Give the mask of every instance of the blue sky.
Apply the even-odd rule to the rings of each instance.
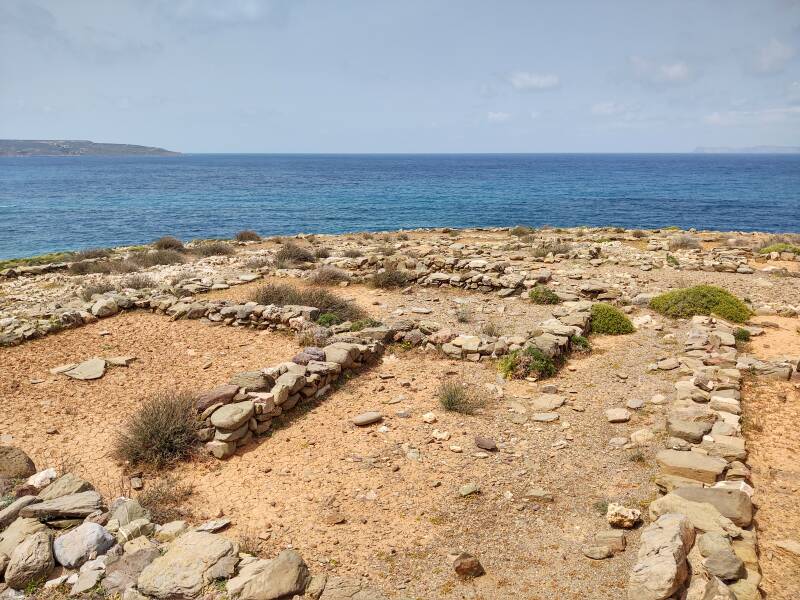
[[[697,146],[800,145],[800,0],[589,1],[433,0],[0,0],[0,138],[77,139],[157,145],[187,152],[629,152],[690,151]]]

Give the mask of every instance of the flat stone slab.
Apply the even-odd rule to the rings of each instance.
[[[383,416],[379,411],[370,411],[358,415],[352,419],[353,424],[360,426],[366,426],[371,424],[376,423],[382,420]]]
[[[714,484],[726,467],[728,462],[723,459],[689,451],[680,451],[667,449],[661,451],[656,455],[656,459],[664,474],[679,476],[709,484]]]
[[[533,421],[540,422],[552,422],[557,420],[561,417],[558,413],[552,412],[543,412],[539,413],[534,413],[531,417]]]
[[[240,427],[247,422],[254,413],[254,408],[253,401],[246,401],[225,405],[217,409],[211,416],[211,423],[216,427],[228,430],[234,430]]]
[[[534,412],[550,412],[564,405],[566,398],[557,394],[551,394],[542,394],[531,402],[531,407]]]
[[[604,412],[609,423],[624,423],[630,420],[632,414],[627,409],[617,408],[609,409]]]
[[[63,374],[71,378],[79,380],[94,380],[102,377],[105,373],[106,361],[101,358],[93,358],[80,363],[71,369],[62,372]]]
[[[102,497],[95,491],[86,491],[81,493],[71,494],[27,506],[20,511],[21,517],[31,517],[46,520],[70,518],[83,518],[102,508]]]

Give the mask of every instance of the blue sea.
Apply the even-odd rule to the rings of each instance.
[[[114,157],[0,158],[0,259],[62,250],[146,243],[168,233],[183,238],[232,237],[239,229],[256,229],[261,235],[340,232],[440,226],[585,225],[648,228],[675,225],[684,228],[800,232],[800,155],[607,154],[461,155],[231,155],[191,154],[171,157]]]

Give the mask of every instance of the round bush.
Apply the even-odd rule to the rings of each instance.
[[[730,321],[741,323],[747,321],[753,313],[743,302],[722,288],[706,285],[700,285],[676,290],[655,297],[649,305],[652,309],[666,316],[674,318],[690,318],[696,315],[709,315],[713,314]]]
[[[543,305],[552,305],[560,303],[561,301],[557,294],[547,287],[537,283],[529,292],[529,298],[533,303]]]
[[[592,333],[612,335],[616,335],[632,333],[634,330],[633,324],[627,316],[614,306],[604,303],[597,303],[592,305],[591,311],[590,330]]]

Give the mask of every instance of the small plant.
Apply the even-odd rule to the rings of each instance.
[[[237,537],[237,540],[240,552],[254,556],[260,556],[262,542],[257,533],[250,528],[242,530]]]
[[[150,512],[150,517],[154,522],[165,523],[186,518],[189,513],[183,506],[186,501],[193,493],[191,485],[179,482],[171,476],[159,479],[153,482],[149,482],[146,488],[138,494],[137,500],[142,507]]]
[[[498,337],[502,335],[501,326],[495,321],[488,321],[483,324],[481,331],[485,335],[491,337]]]
[[[639,464],[644,464],[646,461],[645,457],[643,453],[639,451],[637,451],[630,455],[629,458],[630,461]]]
[[[260,241],[261,239],[260,235],[256,232],[252,230],[243,230],[236,233],[235,237],[236,241],[243,242],[256,241]]]
[[[330,313],[323,313],[317,318],[316,322],[320,325],[324,327],[329,327],[338,324],[342,322],[340,318],[335,314]]]
[[[132,275],[124,279],[121,287],[139,290],[140,289],[145,289],[157,287],[157,284],[153,278],[143,274],[135,274],[137,275]]]
[[[85,301],[90,301],[94,295],[98,294],[99,295],[116,290],[115,286],[109,282],[105,281],[98,281],[96,283],[84,286],[80,291],[79,296]]]
[[[777,243],[766,246],[759,249],[759,253],[767,254],[773,252],[790,252],[796,254],[800,254],[800,246],[790,244],[780,242],[782,243]]]
[[[534,232],[534,229],[530,227],[518,225],[510,229],[509,232],[510,235],[518,237],[522,237],[530,234]]]
[[[329,258],[330,256],[330,252],[327,248],[323,247],[320,247],[315,249],[314,254],[317,259],[322,259]]]
[[[744,328],[739,327],[734,330],[733,335],[735,340],[740,343],[745,343],[750,341],[751,335],[750,331]]]
[[[117,457],[133,465],[144,465],[159,469],[179,459],[187,458],[194,450],[197,443],[197,421],[194,397],[186,393],[166,392],[152,397],[144,401],[135,413],[128,418],[124,431],[120,432],[116,440],[114,452]]]
[[[193,253],[201,257],[220,256],[230,255],[235,253],[235,248],[228,243],[223,241],[209,241],[196,246],[191,249]]]
[[[365,319],[361,319],[356,321],[351,324],[350,329],[351,332],[357,332],[367,328],[379,326],[381,323],[378,321],[371,318],[367,318]]]
[[[456,309],[455,314],[457,322],[462,323],[469,323],[472,319],[472,312],[468,305],[461,305]]]
[[[506,379],[522,379],[533,376],[544,379],[553,375],[557,372],[557,366],[553,359],[546,355],[539,349],[533,346],[528,346],[521,350],[516,350],[501,358],[498,364],[499,371]]]
[[[301,263],[309,263],[315,261],[315,257],[312,252],[292,242],[286,242],[276,254],[276,260],[292,264]]]
[[[671,266],[676,267],[680,264],[677,258],[671,254],[667,254],[666,257],[666,262]]]
[[[310,306],[318,308],[321,314],[329,313],[335,315],[340,322],[349,321],[354,321],[367,317],[365,311],[349,300],[344,299],[322,288],[315,287],[303,289],[286,284],[267,284],[255,289],[250,299],[261,305],[273,305],[282,306],[289,305]]]
[[[444,381],[440,385],[437,391],[437,396],[442,407],[446,410],[463,414],[470,414],[474,413],[476,409],[481,407],[485,404],[475,391],[458,382],[450,381]]]
[[[579,335],[573,335],[570,339],[572,351],[579,354],[587,354],[591,352],[591,346],[589,341],[586,337]]]
[[[95,274],[109,274],[114,270],[111,261],[83,261],[72,263],[68,270],[70,274],[78,275]]]
[[[385,289],[403,287],[407,285],[409,281],[409,277],[405,271],[394,268],[387,268],[374,274],[370,282],[373,287]]]
[[[348,249],[343,252],[343,256],[347,258],[357,258],[363,256],[363,252],[357,249]]]
[[[534,257],[542,258],[547,256],[552,253],[554,255],[568,255],[573,247],[567,243],[558,243],[550,242],[531,250]]]
[[[653,298],[649,304],[652,309],[666,316],[674,318],[690,318],[696,315],[709,315],[713,314],[733,322],[741,323],[747,321],[753,313],[743,302],[722,288],[706,285],[699,285],[665,293]]]
[[[533,303],[543,305],[553,305],[562,302],[558,295],[545,285],[537,284],[529,291],[529,298]]]
[[[635,238],[637,239],[641,239],[642,238],[647,237],[648,234],[645,231],[641,230],[634,230],[631,235]]]
[[[349,274],[345,271],[336,267],[326,265],[318,268],[312,272],[309,279],[312,284],[323,286],[332,286],[337,285],[342,282],[346,282],[350,280]]]
[[[593,507],[595,511],[604,516],[608,513],[608,505],[609,504],[607,500],[599,500],[593,503]]]
[[[92,249],[87,249],[76,252],[74,256],[76,260],[80,261],[81,260],[94,259],[105,258],[109,257],[111,253],[111,249],[97,248]]]
[[[178,264],[184,262],[184,255],[178,251],[170,249],[156,249],[158,250],[137,252],[133,253],[129,260],[134,264],[145,268],[159,265]]]
[[[175,237],[171,236],[165,236],[156,240],[153,244],[154,248],[158,250],[170,250],[181,251],[184,247],[183,242]]]
[[[400,233],[396,235],[398,241],[407,241],[410,239],[408,234],[404,233]]]
[[[696,238],[692,236],[683,234],[685,235],[678,235],[669,239],[669,246],[670,250],[685,249],[695,249],[700,248],[700,241]]]
[[[257,270],[272,265],[272,261],[269,257],[265,256],[257,256],[247,260],[244,264],[245,267],[252,270]]]
[[[604,303],[594,303],[591,308],[590,329],[591,333],[611,335],[631,334],[634,330],[633,325],[629,318],[621,311],[612,305]]]

